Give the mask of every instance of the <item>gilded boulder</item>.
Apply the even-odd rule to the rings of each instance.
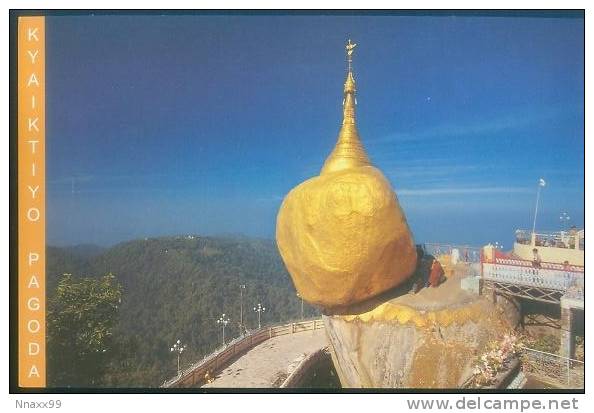
[[[327,308],[347,305],[364,300],[397,286],[409,277],[416,267],[416,255],[415,246],[405,218],[390,184],[380,171],[372,166],[361,166],[324,174],[306,181],[294,188],[286,197],[280,209],[277,219],[276,239],[281,255],[299,293],[307,302]]]

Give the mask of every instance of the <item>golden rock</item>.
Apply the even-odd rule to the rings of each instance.
[[[297,186],[285,197],[277,217],[276,238],[280,253],[299,293],[307,302],[327,308],[346,306],[369,298],[399,285],[411,275],[416,265],[416,252],[415,245],[403,212],[389,182],[378,169],[372,166],[361,143],[355,121],[355,82],[352,70],[352,53],[355,46],[349,41],[347,47],[348,71],[344,88],[343,121],[336,146],[326,161],[319,176],[310,179]]]

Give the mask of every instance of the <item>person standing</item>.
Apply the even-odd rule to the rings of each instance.
[[[538,249],[534,248],[533,251],[533,259],[532,264],[534,268],[541,268],[541,258],[538,252]]]
[[[428,281],[428,286],[435,287],[437,287],[442,281],[443,276],[444,278],[444,272],[443,268],[440,263],[437,259],[434,259],[431,267],[430,274]]]

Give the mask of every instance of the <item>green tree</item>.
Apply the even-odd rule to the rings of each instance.
[[[70,274],[65,274],[59,279],[54,294],[48,301],[47,327],[48,337],[47,341],[48,351],[48,382],[50,386],[66,387],[70,386],[83,387],[97,386],[103,384],[103,376],[113,354],[115,345],[112,334],[113,329],[117,321],[118,310],[121,300],[122,290],[121,285],[114,275],[110,274],[97,278],[83,277],[75,277]]]

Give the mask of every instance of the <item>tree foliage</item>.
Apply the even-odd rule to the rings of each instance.
[[[59,386],[78,386],[83,387],[100,385],[107,366],[106,360],[113,355],[113,331],[117,321],[118,307],[121,301],[121,285],[111,273],[98,278],[78,278],[65,273],[56,284],[55,291],[48,304],[47,322],[48,340],[48,365],[50,385]]]

